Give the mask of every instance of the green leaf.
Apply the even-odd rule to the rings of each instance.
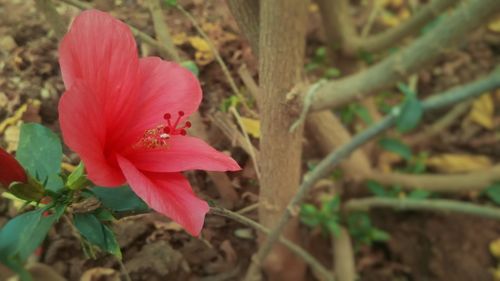
[[[114,234],[107,226],[103,224],[97,219],[95,215],[87,213],[82,214],[74,214],[74,222],[75,226],[79,231],[83,237],[93,244],[97,246],[102,250],[111,254],[121,259],[122,257],[121,251]]]
[[[411,160],[412,156],[412,152],[410,148],[407,145],[400,141],[396,139],[390,138],[384,138],[379,140],[379,144],[384,150],[392,152],[400,156],[404,159],[408,161]]]
[[[149,208],[145,202],[141,199],[131,190],[129,186],[121,186],[123,187],[111,188],[95,187],[91,189],[92,191],[105,207],[113,212],[145,212],[149,210]]]
[[[326,229],[332,234],[336,236],[339,236],[340,234],[340,226],[338,222],[339,221],[333,220],[329,220],[326,224]]]
[[[103,208],[100,208],[93,212],[97,218],[101,221],[114,221],[115,219],[112,213],[107,209]]]
[[[198,67],[194,61],[188,60],[186,61],[181,62],[181,66],[182,66],[187,69],[191,72],[197,77],[198,77],[200,72]],[[174,2],[173,6],[177,5],[176,4],[176,0],[166,0],[167,2],[169,1]]]
[[[488,198],[498,205],[500,205],[500,182],[497,182],[487,188],[484,192]]]
[[[336,78],[340,76],[341,75],[341,71],[338,69],[333,67],[329,67],[331,68],[326,69],[325,73],[323,75],[324,78],[329,79]]]
[[[300,215],[301,221],[305,224],[309,226],[314,227],[320,224],[321,222],[321,218],[320,214],[318,210],[314,205],[305,203],[301,206]]]
[[[22,272],[22,265],[41,243],[44,239],[53,224],[64,212],[65,206],[59,206],[54,209],[55,213],[44,217],[44,213],[49,209],[48,207],[25,213],[18,216],[9,221],[0,231],[0,261],[13,270],[24,276],[26,272]]]
[[[414,190],[408,194],[408,198],[415,199],[425,199],[430,197],[432,193],[428,191],[420,189],[415,189],[417,190]]]
[[[327,215],[331,215],[336,213],[337,212],[338,212],[340,205],[340,197],[338,196],[334,196],[329,200],[325,200],[322,205],[322,212]]]
[[[46,183],[45,186],[49,189],[55,191],[63,187],[63,182],[59,175],[62,158],[62,147],[59,139],[56,134],[51,131],[47,128],[41,125],[33,123],[28,123],[21,126],[20,138],[16,158],[29,173],[41,182]]]
[[[400,83],[398,86],[405,95],[405,99],[401,107],[397,107],[400,111],[397,118],[396,122],[396,126],[399,131],[403,133],[409,132],[417,126],[422,118],[423,112],[422,104],[418,99],[416,93],[412,91],[404,84]]]
[[[77,190],[82,188],[86,186],[86,185],[90,183],[85,174],[85,170],[83,162],[80,162],[78,166],[76,168],[68,177],[66,184],[67,187],[72,190]]]
[[[378,197],[387,197],[387,193],[385,187],[380,184],[377,182],[370,180],[365,184],[367,184],[367,188],[369,189],[371,193]]]
[[[369,112],[366,107],[359,105],[360,106],[356,106],[354,110],[356,115],[366,124],[370,126],[373,122],[372,118]]]
[[[381,241],[381,242],[390,240],[390,235],[386,232],[382,230],[376,228],[372,228],[370,232],[370,237],[372,241]]]
[[[177,6],[177,0],[165,0],[165,2],[168,6],[173,7]]]

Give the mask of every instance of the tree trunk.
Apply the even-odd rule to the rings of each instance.
[[[261,2],[260,10],[259,67],[260,84],[263,92],[261,112],[261,180],[259,214],[259,218],[262,224],[268,227],[273,227],[280,218],[288,203],[297,191],[300,181],[303,125],[290,134],[289,129],[292,123],[298,117],[291,113],[286,97],[292,88],[300,82],[304,59],[307,10],[308,1],[300,0],[269,0]],[[269,280],[303,280],[305,271],[305,264],[281,245],[276,245],[264,264]],[[298,240],[298,220],[293,220],[287,227],[284,234],[291,240]]]

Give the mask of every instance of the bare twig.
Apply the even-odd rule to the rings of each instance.
[[[211,40],[198,23],[196,19],[186,10],[180,5],[176,5],[176,7],[193,25],[197,31],[206,41],[222,70],[227,79],[230,86],[233,92],[240,100],[247,111],[252,112],[252,111],[248,105],[246,99],[239,90],[226,64],[223,60],[219,52]]]
[[[260,152],[254,147],[249,145],[242,133],[238,129],[232,121],[228,115],[222,112],[217,112],[209,117],[213,124],[223,132],[226,137],[240,147],[249,155],[251,155],[253,151],[255,157],[258,164]]]
[[[255,100],[257,104],[257,106],[261,105],[262,94],[258,85],[252,77],[245,64],[244,64],[238,69],[238,73],[241,79],[245,86],[249,91]]]
[[[312,269],[319,273],[325,280],[334,280],[332,274],[319,262],[306,251],[291,241],[281,236],[277,240],[310,265]],[[254,221],[239,214],[222,208],[216,207],[210,207],[210,213],[213,214],[223,216],[236,221],[243,224],[251,227],[262,233],[269,234],[270,230],[264,226]]]
[[[430,31],[403,50],[381,61],[370,68],[348,77],[326,83],[314,96],[313,104],[311,110],[320,110],[340,106],[391,84],[420,69],[437,57],[465,34],[481,25],[500,10],[500,0],[465,0],[460,3],[457,8],[440,22]]]
[[[472,101],[468,100],[456,105],[455,107],[448,112],[442,117],[421,132],[409,137],[406,141],[407,144],[413,145],[421,143],[434,137],[442,133],[457,120],[459,119],[459,117],[466,113],[470,107]]]
[[[309,174],[305,176],[299,190],[289,203],[287,208],[279,221],[261,247],[256,255],[256,260],[261,261],[266,258],[277,238],[289,220],[292,218],[293,210],[299,206],[305,196],[318,180],[328,175],[333,169],[338,164],[351,153],[359,147],[385,130],[393,126],[401,109],[399,107],[379,122],[353,137],[350,143],[347,143],[331,153],[317,165],[315,169]],[[450,90],[444,93],[425,100],[422,104],[424,111],[429,111],[455,104],[481,94],[487,91],[500,87],[500,69],[496,69],[489,76],[485,78],[455,89]]]
[[[336,279],[339,281],[355,281],[357,276],[355,266],[355,260],[353,251],[352,246],[352,242],[349,233],[345,227],[341,227],[340,232],[338,236],[332,235],[333,244],[334,250],[333,252],[334,256],[334,267]]]
[[[496,166],[480,171],[463,174],[454,174],[450,175],[446,174],[423,174],[419,175],[398,173],[385,173],[374,171],[365,178],[371,179],[386,185],[397,185],[407,189],[420,189],[437,192],[452,192],[450,193],[478,190],[477,191],[483,190],[495,182],[500,180],[500,165],[496,165]]]
[[[250,149],[250,153],[249,154],[252,159],[252,160],[257,177],[260,181],[261,176],[259,167],[258,165],[256,153],[253,145],[250,140],[249,136],[241,120],[241,117],[235,107],[231,106],[229,109],[235,118],[240,127],[243,134],[245,138],[245,140],[247,144]]]
[[[35,0],[36,7],[43,15],[45,19],[50,25],[54,32],[57,38],[61,38],[65,34],[66,30],[66,24],[64,19],[56,10],[51,0]]]
[[[500,208],[479,205],[471,203],[453,200],[439,199],[412,199],[386,198],[372,197],[374,198],[352,199],[346,202],[344,206],[345,210],[350,211],[367,211],[372,208],[385,207],[401,210],[427,210],[447,213],[451,212],[458,213],[467,214],[494,219],[500,219]]]
[[[406,37],[415,33],[451,6],[459,2],[456,0],[434,0],[429,3],[419,10],[408,20],[395,27],[374,35],[367,35],[373,21],[376,15],[381,9],[380,5],[376,4],[370,16],[369,21],[363,30],[362,35],[358,35],[349,12],[349,4],[347,0],[320,0],[318,2],[321,8],[325,29],[328,36],[340,37],[344,53],[351,55],[356,55],[360,52],[377,52],[386,49],[399,43]],[[328,38],[329,42],[333,40]]]
[[[164,44],[165,48],[161,50],[162,55],[175,61],[180,62],[180,57],[171,37],[168,27],[165,22],[165,18],[162,11],[161,7],[160,0],[150,0],[146,2],[152,16],[153,24],[155,28],[155,32],[158,40],[160,44]]]

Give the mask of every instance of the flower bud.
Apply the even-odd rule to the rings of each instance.
[[[22,166],[18,162],[13,156],[1,148],[0,149],[0,186],[7,188],[14,182],[25,183],[28,181],[26,173]]]

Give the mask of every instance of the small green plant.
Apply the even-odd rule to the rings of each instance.
[[[340,216],[339,212],[340,208],[340,196],[335,196],[330,199],[323,201],[319,210],[314,204],[303,204],[301,208],[300,215],[301,221],[305,224],[311,227],[320,227],[325,235],[330,234],[338,235],[340,232]]]
[[[334,67],[331,67],[327,61],[326,47],[323,46],[316,49],[315,53],[310,62],[305,65],[305,71],[308,72],[319,71],[317,72],[321,74],[321,78],[330,79],[339,77],[341,74],[340,70]]]
[[[347,227],[350,234],[357,245],[361,244],[370,245],[374,242],[382,242],[390,240],[390,235],[386,232],[373,226],[370,218],[368,214],[363,212],[356,212],[348,215],[347,222]]]

